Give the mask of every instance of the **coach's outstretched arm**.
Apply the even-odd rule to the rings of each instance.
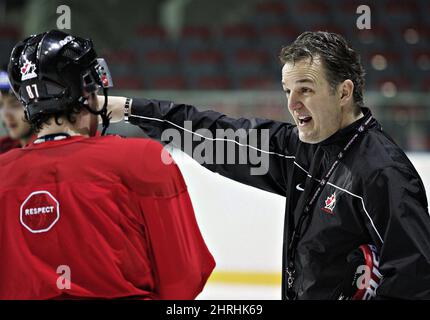
[[[208,169],[240,182],[274,193],[285,195],[286,188],[284,178],[284,174],[293,163],[299,142],[297,131],[294,125],[277,121],[262,119],[234,119],[220,113],[212,111],[200,111],[194,106],[166,101],[142,99],[133,99],[125,109],[125,120],[140,127],[147,135],[164,143],[171,141],[173,145],[183,150]],[[117,111],[126,103],[126,98],[113,97],[110,106],[113,113],[113,121],[121,121],[122,113]]]
[[[375,229],[369,223],[368,228],[370,233],[374,235],[374,243],[379,243],[380,261],[380,270],[383,276],[382,282],[377,290],[377,298],[382,299],[388,298],[401,299],[430,299],[430,219],[424,187],[416,172],[411,172],[411,168],[387,167],[377,174],[366,183],[367,187],[364,196],[364,200],[379,234],[375,234]]]

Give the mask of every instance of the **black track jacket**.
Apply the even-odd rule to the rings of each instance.
[[[372,244],[377,247],[380,257],[380,269],[383,279],[377,291],[377,298],[430,299],[430,219],[424,186],[417,172],[405,154],[382,129],[376,120],[372,119],[367,130],[357,140],[334,171],[313,207],[305,228],[299,241],[295,258],[296,278],[293,288],[297,299],[338,299],[342,292],[348,265],[346,258],[349,253],[363,244]],[[291,224],[297,223],[306,199],[315,187],[315,182],[322,178],[341,150],[357,130],[371,115],[370,109],[362,108],[364,117],[318,144],[307,144],[299,140],[297,127],[292,124],[262,119],[234,119],[213,111],[200,111],[193,106],[158,100],[134,99],[129,115],[129,122],[140,127],[152,138],[160,139],[165,129],[176,129],[184,136],[202,128],[208,129],[215,138],[216,129],[269,129],[269,150],[262,150],[269,154],[268,171],[263,175],[250,175],[250,168],[254,164],[202,164],[207,168],[231,179],[286,197],[283,261],[283,275],[282,298],[286,299],[287,242],[290,236]],[[184,121],[192,121],[192,130],[184,129]],[[192,143],[194,149],[202,139],[198,139]],[[236,150],[247,146],[236,144]]]

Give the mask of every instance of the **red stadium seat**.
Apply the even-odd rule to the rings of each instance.
[[[163,27],[155,25],[149,26],[151,25],[139,25],[136,30],[136,34],[140,37],[144,39],[151,38],[158,38],[164,40],[166,37],[166,33]]]
[[[223,30],[223,34],[224,38],[240,38],[253,39],[257,36],[257,32],[255,29],[252,25],[245,24],[241,24],[239,25],[229,25],[224,27]]]
[[[205,26],[186,26],[182,29],[181,33],[182,37],[186,39],[190,39],[209,40],[212,36],[212,34],[211,29]]]
[[[239,49],[233,54],[233,59],[229,59],[229,63],[227,67],[230,73],[235,77],[241,78],[245,76],[254,76],[258,75],[267,74],[267,70],[269,66],[268,61],[269,59],[268,52],[254,49]]]
[[[137,55],[134,51],[128,50],[115,50],[117,51],[112,51],[104,53],[104,56],[109,63],[128,64],[135,64],[137,61]]]
[[[157,50],[152,49],[144,54],[140,62],[140,71],[147,77],[152,79],[155,76],[166,76],[171,74],[173,70],[177,70],[179,62],[179,56],[177,52],[169,49]]]
[[[116,51],[103,52],[102,56],[106,59],[112,73],[114,79],[117,79],[119,77],[126,77],[131,74],[135,71],[138,60],[137,54],[133,51],[129,50],[120,50]]]
[[[16,28],[12,26],[6,25],[0,25],[0,38],[3,39],[9,39],[14,40],[18,38],[20,34],[20,31]]]
[[[177,52],[173,50],[152,50],[145,54],[145,63],[154,64],[170,64],[178,62],[179,58]]]
[[[291,7],[291,11],[289,12],[290,20],[294,22],[299,28],[301,32],[308,30],[309,25],[319,24],[323,24],[329,22],[330,12],[330,6],[327,1],[321,0],[306,0],[304,1],[298,1],[293,3]]]
[[[212,31],[209,27],[204,26],[190,25],[191,26],[186,26],[182,29],[181,34],[181,48],[188,56],[189,51],[196,50],[205,50],[210,47],[214,37]]]
[[[369,53],[368,54],[368,59],[367,61],[371,62],[373,57],[374,58],[376,55],[380,55],[383,56],[386,60],[387,64],[387,68],[392,67],[397,67],[399,62],[401,58],[399,53],[390,51],[374,51]]]
[[[256,89],[256,90],[273,89],[277,84],[273,78],[269,77],[261,76],[248,76],[250,77],[245,77],[241,79],[239,85],[241,89],[253,90]]]
[[[225,90],[230,88],[230,82],[227,76],[206,76],[198,79],[197,78],[196,85],[196,89],[211,90]]]
[[[223,57],[222,52],[215,50],[208,49],[210,50],[196,50],[192,51],[185,55],[184,60],[182,63],[182,69],[184,73],[188,76],[194,78],[204,76],[213,76],[220,75],[224,70],[222,65]]]
[[[248,24],[241,24],[237,25],[230,25],[224,26],[222,30],[221,37],[217,39],[217,43],[218,47],[222,48],[223,52],[229,55],[233,53],[236,49],[250,47],[255,46],[256,41],[258,41],[258,34],[256,25]]]
[[[404,1],[402,0],[391,0],[386,2],[384,6],[385,12],[389,14],[405,14],[403,13],[410,14],[414,14],[418,11],[419,7],[417,2],[413,0]]]
[[[427,93],[430,92],[430,76],[426,78],[422,81],[422,85],[421,87],[422,91],[427,92]]]
[[[409,90],[411,86],[411,84],[407,79],[400,77],[384,77],[386,78],[379,79],[377,83],[379,89],[382,89],[383,85],[387,83],[392,83],[394,84],[397,91],[402,91]]]
[[[130,90],[139,90],[143,88],[144,87],[144,83],[142,79],[138,77],[126,76],[122,77],[115,77],[114,80],[114,85],[115,89]]]
[[[356,11],[359,6],[362,5],[369,5],[360,0],[345,0],[340,3],[338,3],[336,7],[344,14],[348,15],[352,13],[352,14],[356,15]]]
[[[279,24],[274,24],[276,25],[266,26],[261,29],[260,36],[261,47],[265,49],[272,59],[276,59],[280,52],[281,48],[289,44],[295,40],[300,33],[295,27],[291,25]]]
[[[280,25],[275,25],[267,26],[263,28],[260,35],[262,38],[267,37],[273,37],[287,39],[294,39],[301,33],[294,26],[282,24],[278,24]]]
[[[322,1],[313,1],[307,0],[309,1],[302,1],[298,6],[299,11],[303,13],[303,15],[312,14],[324,15],[328,15],[330,9],[326,2]]]
[[[287,9],[285,3],[278,1],[273,1],[265,2],[267,1],[263,1],[258,3],[257,3],[255,8],[258,13],[261,14],[261,13],[275,15],[281,16],[285,13]]]
[[[381,3],[382,7],[381,10],[383,13],[380,18],[380,22],[384,24],[389,27],[394,27],[400,24],[411,23],[415,23],[417,19],[417,14],[419,11],[419,6],[417,2],[413,0],[404,1],[394,0],[390,0]]]
[[[155,89],[163,90],[168,89],[181,90],[186,89],[186,82],[184,78],[182,76],[178,75],[171,75],[167,76],[164,76],[156,78],[153,81],[152,88]]]
[[[426,50],[417,50],[412,52],[412,59],[415,65],[418,69],[427,70],[429,70],[429,74],[430,73],[430,69],[428,67],[430,63],[430,51]]]
[[[314,31],[324,31],[337,33],[342,35],[345,36],[345,30],[340,26],[336,24],[332,24],[328,23],[326,24],[317,24],[309,28],[309,30]]]
[[[367,44],[374,43],[386,43],[390,41],[390,33],[388,29],[381,25],[372,25],[372,29],[367,29],[357,30],[357,36],[359,40],[363,43]]]
[[[263,28],[268,25],[282,23],[286,18],[288,16],[287,7],[285,3],[281,1],[272,1],[261,1],[257,3],[254,7],[254,15],[250,17],[250,22],[259,30]]]
[[[234,62],[236,63],[243,64],[250,64],[248,63],[255,64],[263,64],[267,62],[268,60],[268,54],[264,51],[259,50],[261,51],[256,50],[254,51],[247,49],[239,49],[237,52],[236,50]]]
[[[417,33],[418,37],[418,41],[424,43],[430,43],[430,29],[427,27],[422,25],[414,24],[406,24],[408,25],[403,25],[398,28],[398,29],[393,32],[397,32],[395,33],[402,37],[405,35],[408,30],[413,30]]]
[[[190,53],[189,57],[186,57],[186,60],[191,63],[197,64],[204,63],[216,64],[222,61],[222,53],[216,50],[197,50],[195,51]]]
[[[219,75],[222,69],[223,56],[221,52],[217,50],[195,50],[188,52],[188,56],[185,56],[182,65],[184,74],[188,76],[192,76],[193,78],[201,76],[210,76]]]

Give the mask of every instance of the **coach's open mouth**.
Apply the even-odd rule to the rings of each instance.
[[[312,117],[310,116],[299,116],[298,118],[299,126],[304,126],[304,125],[312,120]]]

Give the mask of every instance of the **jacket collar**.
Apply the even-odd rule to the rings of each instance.
[[[362,107],[361,110],[364,116],[346,127],[339,130],[331,136],[319,143],[319,145],[323,147],[328,146],[335,145],[339,146],[343,143],[355,133],[359,126],[366,122],[372,115],[370,110],[366,107]],[[369,125],[370,128],[375,125],[376,121],[373,119]]]

